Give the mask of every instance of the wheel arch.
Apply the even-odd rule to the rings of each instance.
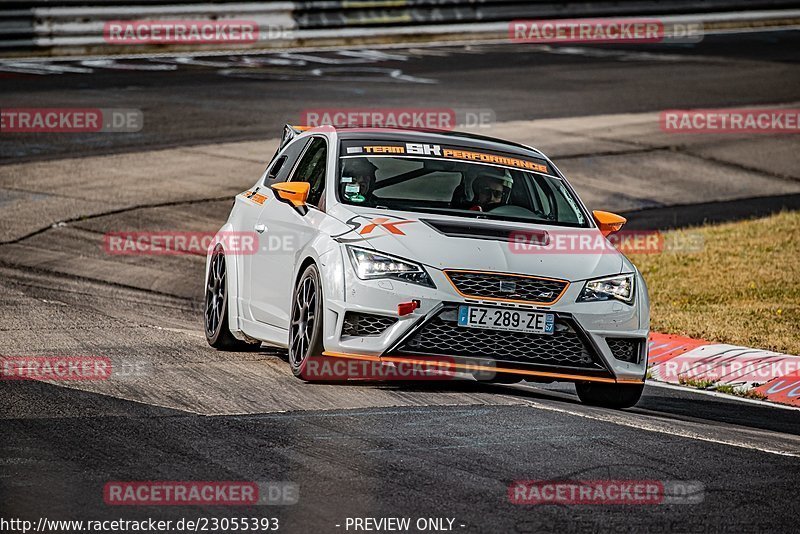
[[[238,254],[229,254],[225,247],[223,236],[236,231],[232,224],[227,223],[216,233],[210,245],[206,260],[206,269],[205,280],[207,284],[212,254],[220,247],[225,255],[228,297],[227,306],[227,314],[229,330],[236,337],[240,339],[244,338],[240,324],[240,314],[239,281],[242,274],[242,268]]]
[[[344,293],[343,280],[337,284],[337,278],[343,277],[343,252],[339,245],[325,236],[320,236],[308,245],[297,257],[303,259],[294,263],[297,267],[292,279],[292,288],[296,287],[304,271],[309,265],[314,264],[319,272],[322,291],[326,299],[344,299]]]
[[[298,268],[294,276],[293,283],[293,288],[295,288],[300,280],[301,276],[310,265],[314,264],[318,270],[320,270],[320,266],[318,261],[312,256],[306,256],[300,263]],[[321,271],[320,273],[320,279],[321,277]]]

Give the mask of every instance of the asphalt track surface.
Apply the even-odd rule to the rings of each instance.
[[[800,412],[649,384],[638,407],[615,412],[579,405],[571,386],[490,386],[468,381],[415,384],[306,385],[291,377],[281,350],[221,354],[208,348],[201,333],[202,260],[197,257],[106,258],[97,245],[105,231],[130,228],[210,229],[224,221],[232,194],[249,184],[275,146],[246,141],[273,138],[306,107],[435,106],[493,109],[499,122],[551,119],[565,132],[572,117],[614,116],[676,108],[781,105],[800,101],[798,31],[709,38],[692,48],[579,48],[559,51],[495,45],[400,52],[404,59],[369,62],[363,76],[401,69],[402,75],[436,82],[343,80],[342,70],[308,75],[308,65],[252,68],[219,74],[230,67],[184,66],[168,71],[120,71],[94,67],[91,72],[54,75],[7,73],[0,91],[3,107],[110,107],[144,109],[147,127],[140,134],[3,136],[0,178],[3,242],[0,246],[0,353],[7,355],[105,355],[120,372],[104,383],[0,382],[0,518],[95,520],[120,518],[277,517],[286,532],[343,532],[347,517],[454,517],[454,531],[476,532],[789,532],[797,529],[800,464]],[[797,205],[797,139],[778,135],[702,147],[691,157],[680,147],[639,152],[607,136],[584,147],[562,148],[568,175],[575,174],[578,191],[595,201],[613,201],[660,227],[751,216]],[[104,504],[103,487],[108,481],[221,480],[288,481],[300,485],[300,502],[289,507],[117,507]],[[696,504],[524,506],[509,503],[508,485],[517,480],[640,480],[691,481],[704,487]],[[168,197],[128,168],[142,154],[156,163],[191,166],[193,158],[222,159],[233,146],[210,149],[211,143],[236,142],[243,176],[221,175],[230,182],[213,186],[201,175],[196,199],[190,185],[164,179],[163,188],[178,191]],[[651,193],[616,201],[596,182],[614,182],[620,170],[654,161],[675,164],[681,171],[699,168],[697,189],[671,189],[655,175],[647,177]],[[70,190],[93,189],[96,168],[115,185],[82,203]],[[731,173],[744,182],[737,195],[721,186]],[[160,147],[199,147],[163,153],[139,151]],[[508,127],[522,137],[528,122]]]
[[[561,47],[509,44],[321,52],[271,53],[258,56],[167,57],[111,61],[106,60],[23,62],[0,60],[2,107],[66,107],[138,109],[144,111],[145,127],[141,132],[126,134],[5,134],[0,158],[13,160],[87,155],[96,153],[275,137],[284,123],[298,124],[302,111],[310,108],[383,107],[490,109],[498,122],[650,111],[675,108],[729,107],[797,101],[800,82],[797,49],[800,44],[800,30],[729,36],[709,36],[697,45]],[[79,74],[21,74],[41,65],[84,71]]]

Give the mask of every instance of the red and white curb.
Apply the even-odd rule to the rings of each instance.
[[[655,380],[676,384],[708,382],[714,387],[722,385],[731,386],[741,393],[754,392],[768,401],[800,407],[800,357],[775,352],[657,333],[651,333],[649,341],[649,356],[650,376]]]

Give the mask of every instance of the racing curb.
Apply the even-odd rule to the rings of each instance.
[[[800,357],[776,352],[658,333],[651,333],[649,340],[649,371],[648,378],[659,381],[732,393],[736,395],[800,407]]]

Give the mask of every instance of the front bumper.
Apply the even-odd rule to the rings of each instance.
[[[571,283],[557,301],[548,306],[468,298],[458,293],[442,271],[427,269],[437,288],[429,288],[392,280],[360,280],[346,267],[343,299],[329,298],[326,303],[324,354],[328,356],[385,362],[433,365],[460,372],[511,373],[522,375],[533,381],[593,381],[615,383],[641,383],[646,375],[648,325],[649,316],[641,311],[647,300],[644,284],[638,284],[637,298],[632,306],[616,302],[575,303],[583,283]],[[556,317],[556,331],[550,336],[457,327],[457,307],[462,304],[525,309],[553,313]],[[401,317],[397,313],[397,304],[417,299],[421,306],[412,313]]]

